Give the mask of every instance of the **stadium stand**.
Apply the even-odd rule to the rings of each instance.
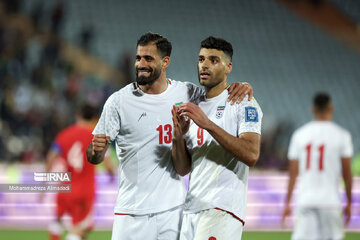
[[[343,11],[353,20],[359,24],[360,24],[360,10],[358,1],[354,0],[329,0],[333,3],[339,8]]]
[[[347,119],[360,119],[360,112],[354,110],[359,102],[356,97],[359,91],[359,54],[307,22],[290,12],[286,8],[275,1],[262,0],[258,1],[244,0],[240,1],[226,0],[221,2],[213,0],[205,2],[199,1],[183,1],[179,2],[160,0],[155,4],[145,1],[130,2],[108,1],[92,1],[81,0],[65,2],[67,13],[63,31],[65,39],[75,42],[83,24],[90,22],[94,27],[96,35],[94,40],[93,53],[113,66],[117,65],[122,52],[133,54],[137,37],[142,33],[148,31],[163,33],[174,43],[172,62],[168,75],[179,80],[197,82],[195,62],[199,41],[209,35],[221,36],[233,43],[235,51],[233,72],[230,76],[230,81],[248,81],[254,86],[256,95],[268,118],[283,122],[289,122],[295,128],[312,117],[308,107],[312,96],[317,90],[328,91],[334,96],[336,111],[335,120],[350,130],[353,134],[356,151],[360,151],[360,131],[357,123]],[[46,1],[47,9],[54,5],[57,1]],[[351,7],[355,13],[360,5],[352,1],[355,6]],[[25,6],[34,3],[26,1]],[[205,3],[207,8],[203,12]]]

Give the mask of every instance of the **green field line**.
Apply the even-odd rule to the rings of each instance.
[[[4,230],[0,230],[0,240],[22,240],[26,239],[37,240],[48,240],[48,233],[45,231],[26,231]],[[290,240],[291,233],[287,232],[244,232],[243,235],[242,240]],[[90,240],[104,240],[111,239],[111,231],[95,231],[90,233],[87,239]],[[346,233],[346,236],[344,240],[360,240],[360,233]]]

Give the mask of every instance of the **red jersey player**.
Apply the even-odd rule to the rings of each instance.
[[[72,219],[72,226],[65,240],[79,240],[84,238],[93,225],[92,218],[92,213],[95,195],[95,170],[94,165],[88,163],[86,157],[86,149],[93,139],[92,131],[98,119],[98,109],[90,105],[84,104],[80,109],[77,115],[76,123],[62,130],[56,137],[54,142],[46,158],[46,171],[49,172],[56,160],[60,157],[64,160],[67,172],[71,172],[71,193],[58,193],[56,200],[56,221],[50,224],[49,228],[51,240],[59,240],[63,230],[61,222],[61,217],[66,213],[70,215]],[[105,161],[106,166],[110,171],[109,161]]]

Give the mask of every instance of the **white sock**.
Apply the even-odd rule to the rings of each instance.
[[[73,233],[69,233],[66,237],[66,240],[82,240],[82,238],[80,236]]]
[[[63,227],[59,222],[55,221],[56,222],[52,222],[48,227],[49,232],[54,235],[60,235],[62,234],[64,229],[63,228]]]

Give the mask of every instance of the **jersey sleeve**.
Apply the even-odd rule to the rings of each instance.
[[[200,96],[204,95],[205,91],[200,87],[192,83],[188,82],[184,83],[186,84],[188,90],[188,94],[189,102],[191,102],[195,104],[197,104],[200,98]]]
[[[291,137],[287,156],[289,160],[298,160],[299,158],[299,153],[298,149],[297,136],[296,132],[294,133],[293,133],[292,137]]]
[[[96,134],[104,134],[114,140],[118,134],[120,130],[121,125],[121,121],[118,106],[120,106],[120,99],[115,97],[115,95],[111,95],[108,99],[105,104],[100,118],[93,132],[94,136]]]
[[[64,144],[67,140],[66,135],[65,137],[65,132],[64,130],[57,134],[50,148],[53,151],[58,152],[56,153],[61,154],[64,150]]]
[[[59,154],[61,154],[63,151],[61,146],[58,142],[54,141],[51,146],[50,149],[55,152]]]
[[[253,97],[251,101],[247,101],[247,97],[238,105],[237,106],[237,116],[239,124],[238,131],[238,135],[239,135],[246,132],[252,132],[256,133],[261,134],[261,125],[263,113],[259,105]]]
[[[342,142],[343,144],[341,150],[341,157],[352,157],[353,155],[353,145],[351,135],[348,131],[345,131],[344,134],[344,141]]]

